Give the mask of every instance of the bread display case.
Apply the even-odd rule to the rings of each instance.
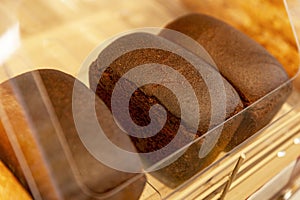
[[[297,199],[300,186],[299,160],[300,156],[300,79],[298,75],[299,68],[300,4],[298,0],[271,1],[255,0],[251,1],[233,0],[157,0],[145,1],[99,0],[16,1],[4,0],[0,6],[0,117],[0,199],[205,199]],[[157,123],[153,130],[157,136],[142,132],[153,123]],[[140,69],[146,65],[145,71],[135,73],[133,69]],[[199,75],[198,65],[206,69]],[[170,144],[171,150],[159,151]],[[132,121],[136,125],[131,129],[127,128]],[[221,120],[214,121],[215,116],[222,116]],[[163,105],[157,110],[157,104]]]

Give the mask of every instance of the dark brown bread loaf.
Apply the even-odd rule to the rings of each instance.
[[[288,81],[288,77],[284,69],[278,61],[260,45],[256,42],[248,37],[244,34],[225,23],[219,20],[209,16],[201,14],[190,14],[177,19],[168,24],[166,28],[178,31],[192,38],[200,43],[208,52],[216,64],[221,74],[235,89],[241,98],[245,107],[252,105],[245,113],[244,119],[232,140],[228,146],[228,151],[239,144],[262,128],[267,125],[278,111],[291,92],[291,84],[282,85]],[[172,38],[172,36],[167,34],[161,33],[161,35],[176,43],[176,38]]]
[[[201,136],[209,130],[209,122],[211,115],[212,103],[207,103],[210,99],[208,90],[203,79],[206,75],[199,76],[195,70],[195,65],[200,65],[207,68],[217,68],[223,77],[224,87],[219,89],[216,85],[213,89],[220,93],[225,89],[227,99],[219,100],[219,105],[226,105],[226,119],[230,118],[244,107],[243,113],[229,120],[225,125],[216,146],[203,158],[199,158],[199,152],[205,143],[205,139],[196,142],[188,148],[182,156],[170,165],[152,173],[170,187],[175,187],[195,174],[199,170],[213,162],[217,155],[226,147],[226,150],[230,150],[244,141],[269,123],[291,92],[291,84],[283,85],[288,79],[286,72],[273,56],[268,53],[265,49],[245,35],[226,24],[214,18],[199,14],[192,14],[180,18],[168,24],[166,28],[178,31],[192,38],[202,45],[216,64],[216,66],[206,58],[202,59],[198,51],[193,49],[196,45],[191,45],[169,31],[162,31],[158,36],[142,33],[131,34],[118,39],[110,44],[91,65],[89,77],[91,87],[108,106],[113,105],[111,97],[118,82],[119,81],[124,92],[134,90],[129,102],[129,108],[130,116],[135,123],[141,126],[145,126],[152,122],[149,116],[149,109],[156,104],[162,105],[167,112],[167,119],[162,129],[154,136],[144,138],[146,134],[140,133],[139,137],[131,137],[139,152],[152,152],[160,149],[171,143],[180,127],[180,121],[184,124],[183,136],[180,142],[173,144],[172,149],[174,151],[181,148],[194,138]],[[198,103],[190,100],[192,107],[199,104],[201,108],[199,112],[201,118],[196,135],[190,130],[190,123],[196,115],[189,117],[181,117],[180,103],[173,92],[158,84],[149,84],[138,88],[131,79],[122,77],[138,66],[153,63],[169,66],[182,74],[192,86],[197,97]],[[170,154],[161,154],[154,158],[141,155],[145,162],[151,165]],[[142,79],[146,79],[152,76],[159,76],[159,73],[154,73],[150,70],[133,75]],[[166,74],[166,81],[177,82],[176,78],[168,77],[170,75],[161,69],[161,74]],[[127,98],[119,94],[119,102],[123,101]],[[120,125],[126,127],[126,120],[120,120]],[[158,112],[153,115],[158,118],[164,115]],[[142,44],[143,48],[136,48],[134,44]],[[127,118],[120,110],[121,119]],[[194,55],[186,57],[190,59],[185,59],[185,55]],[[126,47],[132,51],[125,51]],[[216,109],[221,111],[221,106]],[[222,122],[218,121],[214,126]]]
[[[135,33],[118,39],[112,43],[101,52],[96,61],[91,64],[89,77],[91,89],[95,91],[100,98],[110,107],[112,104],[112,95],[116,87],[118,81],[122,88],[123,93],[119,93],[116,101],[120,101],[119,105],[126,100],[125,93],[132,90],[135,91],[130,99],[129,106],[129,110],[132,120],[140,126],[145,126],[155,121],[163,127],[156,135],[149,137],[142,132],[136,137],[130,136],[140,154],[156,151],[171,144],[168,151],[155,156],[141,155],[146,165],[150,166],[191,142],[225,120],[242,110],[243,106],[237,93],[226,80],[220,77],[223,87],[214,87],[216,93],[220,93],[225,92],[225,98],[219,100],[218,105],[214,105],[215,113],[222,115],[222,106],[226,107],[224,118],[214,122],[210,128],[210,121],[212,117],[212,103],[210,98],[218,98],[216,97],[210,97],[210,93],[203,77],[214,76],[219,73],[213,67],[202,59],[179,46],[161,37],[146,33]],[[184,154],[176,161],[170,165],[152,173],[170,187],[175,187],[192,176],[200,170],[209,165],[226,146],[241,121],[240,117],[229,122],[225,125],[221,134],[220,139],[214,138],[217,142],[210,153],[203,158],[199,158],[199,152],[203,145],[203,139],[190,146]],[[186,94],[187,90],[175,91],[162,85],[170,82],[186,87],[179,78],[175,78],[163,68],[159,68],[151,71],[151,67],[157,64],[167,66],[181,74],[189,83],[192,87],[196,97],[196,101],[194,101],[191,94]],[[137,77],[143,79],[151,79],[161,75],[162,84],[157,83],[147,84],[135,90],[137,86],[135,82],[130,80]],[[154,104],[161,104],[168,114],[165,125],[162,112],[158,111],[152,115],[154,116],[150,121],[149,110]],[[124,78],[126,73],[148,64],[143,71],[128,78]],[[121,109],[117,114],[120,119],[119,124],[126,128],[126,114]],[[182,112],[192,113],[192,109],[199,105],[199,111],[196,115],[190,114],[189,116],[181,117]],[[191,122],[198,117],[202,118],[197,126],[195,132],[192,131]],[[181,101],[187,101],[190,108],[180,108],[180,101],[177,96],[185,96]],[[181,129],[182,136],[180,140],[175,141],[174,137]],[[143,44],[149,48],[135,48],[135,44]],[[199,67],[203,69],[203,73],[200,75],[196,68]],[[123,49],[134,49],[128,52]],[[134,131],[129,128],[126,132]]]
[[[80,119],[85,123],[89,123],[90,117],[86,110],[86,99],[94,96],[92,92],[81,83],[77,82],[78,87],[74,88],[75,78],[62,72],[54,70],[39,70],[23,74],[1,84],[0,88],[1,102],[15,133],[16,139],[23,154],[16,155],[13,150],[6,133],[2,131],[0,133],[1,140],[0,147],[1,151],[0,158],[7,164],[23,183],[27,188],[30,183],[25,181],[24,174],[21,170],[19,163],[16,157],[25,156],[20,160],[25,159],[43,199],[56,199],[60,196],[64,199],[98,199],[95,197],[102,197],[105,199],[138,199],[142,192],[145,184],[145,177],[141,175],[140,176],[133,173],[126,173],[108,167],[97,160],[87,151],[80,139],[73,119],[72,100],[73,89],[76,90],[76,99],[78,100],[77,109],[80,114]],[[99,122],[110,140],[117,145],[119,145],[129,151],[135,152],[135,149],[127,135],[123,134],[114,122],[109,111],[105,105],[99,98],[95,98],[95,108]],[[123,184],[132,178],[136,178],[136,182],[128,183],[128,187],[122,188]],[[90,134],[90,128],[86,127],[86,134]],[[54,179],[56,186],[52,182]],[[17,97],[14,92],[17,92]],[[61,144],[65,142],[66,145]]]

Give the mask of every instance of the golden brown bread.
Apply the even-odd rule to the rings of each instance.
[[[30,200],[32,199],[28,193],[22,186],[19,182],[4,164],[0,161],[0,199],[5,200],[12,200],[19,199],[26,200]]]
[[[131,183],[123,190],[114,192],[115,188],[122,187],[123,183],[136,176],[134,173],[126,173],[108,167],[97,160],[91,155],[83,145],[79,137],[74,123],[72,105],[72,97],[75,78],[62,72],[54,70],[39,70],[26,73],[18,76],[6,82],[1,84],[1,99],[3,107],[14,129],[15,133],[6,132],[9,134],[15,135],[23,154],[14,154],[8,141],[5,132],[1,132],[1,139],[4,138],[0,145],[3,150],[0,155],[4,162],[8,164],[24,183],[24,174],[28,177],[29,173],[20,171],[19,164],[16,157],[20,160],[27,161],[27,166],[30,170],[40,194],[43,199],[57,199],[59,196],[65,199],[94,199],[98,196],[111,199],[138,199],[144,187],[145,181],[145,176],[138,177],[135,182]],[[97,114],[99,121],[106,131],[107,137],[117,144],[120,143],[128,149],[134,152],[135,150],[128,137],[120,132],[110,116],[110,112],[98,98],[95,98],[95,103]],[[85,99],[92,95],[91,91],[81,83],[76,89],[79,94],[79,105],[80,119],[88,123],[88,119],[85,109]],[[26,111],[26,116],[23,114],[21,104]],[[63,134],[65,139],[61,139],[59,134]],[[32,190],[33,194],[37,195],[36,191]],[[6,126],[9,121],[4,121]],[[12,92],[17,92],[17,96]],[[18,145],[13,145],[14,149]],[[63,140],[66,144],[62,145]],[[29,188],[33,189],[32,184]],[[55,184],[51,181],[55,180]]]
[[[44,183],[49,183],[50,181],[49,176],[45,167],[40,164],[42,157],[37,145],[34,141],[34,139],[28,123],[26,119],[25,113],[13,90],[13,86],[7,81],[2,83],[0,87],[1,112],[2,114],[0,127],[2,127],[0,134],[1,141],[0,146],[1,151],[0,158],[9,168],[19,180],[22,184],[27,190],[29,189],[29,185],[28,185],[24,174],[22,169],[28,170],[28,168],[22,168],[18,160],[17,156],[15,152],[18,152],[19,159],[21,159],[21,162],[25,162],[24,157],[28,157],[28,164],[35,169],[36,174],[35,179],[39,182],[42,178]],[[46,191],[51,191],[54,189],[49,185],[45,184],[44,189]],[[53,192],[48,195],[44,197],[51,199]],[[23,156],[19,151],[23,148]],[[18,145],[11,146],[18,141]]]

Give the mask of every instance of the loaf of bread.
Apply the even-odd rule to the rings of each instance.
[[[5,200],[10,200],[19,199],[26,200],[30,200],[32,199],[28,193],[22,186],[19,182],[6,166],[0,161],[0,199]]]
[[[192,14],[182,17],[168,24],[166,28],[178,31],[191,37],[204,47],[213,59],[223,77],[228,80],[238,93],[243,103],[245,108],[252,104],[244,113],[244,119],[227,148],[229,150],[243,142],[246,139],[268,124],[281,107],[291,92],[291,84],[283,85],[290,79],[282,66],[275,58],[256,42],[241,32],[227,24],[217,19],[207,15],[199,14]],[[176,43],[176,38],[169,37],[168,34],[161,33],[161,35],[169,39]]]
[[[74,122],[72,104],[74,100],[72,95],[76,91],[77,109],[80,114],[78,119],[89,125],[89,113],[85,112],[87,107],[85,100],[95,95],[79,81],[74,88],[75,78],[62,72],[54,70],[37,70],[20,75],[5,82],[0,85],[0,93],[2,106],[7,118],[2,122],[6,127],[7,132],[1,131],[0,158],[6,163],[22,182],[26,188],[30,188],[33,195],[39,195],[44,199],[96,199],[100,197],[104,199],[138,199],[142,192],[145,184],[145,176],[135,178],[136,174],[122,172],[104,165],[90,154],[80,139]],[[135,149],[127,135],[123,134],[114,122],[109,111],[99,98],[95,98],[95,108],[99,122],[110,140],[130,151],[135,152]],[[127,188],[122,186],[132,178],[136,180],[126,184]],[[85,134],[90,134],[91,130],[87,126]]]
[[[138,126],[145,127],[152,123],[156,123],[162,127],[156,134],[149,136],[140,130],[139,135],[130,136],[147,167],[152,165],[194,140],[193,144],[184,149],[184,153],[178,155],[177,160],[152,173],[161,181],[170,187],[175,187],[193,176],[200,170],[212,163],[222,150],[230,150],[255,133],[269,122],[279,109],[290,93],[291,89],[289,84],[283,85],[288,79],[286,72],[277,60],[258,44],[242,33],[223,22],[209,16],[198,14],[193,14],[178,18],[165,27],[185,34],[203,46],[214,62],[209,61],[206,57],[201,57],[191,43],[182,41],[177,35],[165,29],[157,35],[145,33],[135,33],[124,36],[113,41],[100,53],[97,59],[91,64],[89,73],[90,87],[106,104],[117,115],[118,123],[129,134],[136,131],[128,126],[127,111],[122,110],[123,102],[128,102],[130,117]],[[157,65],[169,67],[183,75],[192,87],[197,100],[193,100],[193,94],[188,94],[188,90],[175,89],[182,86],[188,88],[179,77],[173,76],[163,67],[153,67]],[[206,86],[205,77],[213,76],[220,71],[224,87],[220,87],[216,82]],[[212,109],[216,110],[217,115],[222,115],[222,105],[226,107],[226,112],[223,121],[216,121],[211,127],[209,121],[213,116]],[[226,121],[219,138],[207,139],[216,133],[211,129]],[[214,146],[205,156],[201,156],[201,151],[208,141]],[[158,109],[154,114],[150,108],[159,103],[166,112],[166,120],[164,120],[164,113]],[[193,132],[192,122],[200,115],[200,121],[197,130]],[[166,147],[171,149],[168,153],[156,154],[152,156],[143,153],[155,153]],[[217,98],[223,91],[226,95],[222,99],[218,99],[218,106],[214,105],[212,99]],[[202,71],[201,76],[195,69],[200,68],[210,71],[210,76]],[[152,78],[157,81],[151,84],[140,85],[144,81]],[[177,86],[170,89],[163,85],[171,82]],[[189,102],[187,108],[180,107],[183,100]],[[209,131],[209,135],[200,139],[196,139]],[[193,113],[197,106],[201,107],[198,113]],[[141,72],[134,73],[134,70],[144,68]],[[177,133],[182,136],[180,140],[176,140]],[[212,93],[208,88],[212,88],[217,93]],[[131,92],[130,100],[126,99]],[[111,97],[117,94],[116,100]],[[178,99],[178,95],[186,97]],[[189,112],[190,116],[182,115]],[[121,88],[116,92],[117,88]]]
[[[126,95],[129,91],[136,90],[130,99],[129,110],[133,121],[140,126],[145,126],[157,120],[159,124],[163,124],[163,127],[155,136],[147,137],[146,133],[140,132],[138,136],[130,136],[133,142],[140,153],[148,153],[156,151],[168,145],[168,151],[158,153],[152,156],[146,155],[141,155],[147,167],[152,165],[193,141],[217,125],[228,119],[238,112],[242,110],[243,106],[241,101],[237,93],[227,81],[221,77],[221,81],[224,85],[220,88],[214,87],[217,93],[225,92],[225,99],[220,99],[221,101],[214,109],[220,116],[222,112],[222,105],[226,106],[224,118],[217,121],[210,128],[210,124],[212,108],[210,100],[210,92],[205,84],[203,76],[213,76],[219,73],[202,59],[189,53],[177,45],[161,37],[146,33],[137,33],[122,37],[111,44],[100,54],[98,58],[90,67],[90,86],[97,94],[108,106],[112,106],[112,94],[118,81],[123,91],[117,98],[116,101],[120,101],[120,105],[115,105],[119,119],[118,124],[126,129],[128,116],[120,109],[122,102],[126,101]],[[217,142],[213,145],[213,150],[206,156],[199,158],[199,152],[202,146],[203,140],[196,142],[186,150],[186,152],[176,161],[152,174],[159,177],[161,181],[171,187],[175,187],[182,183],[200,170],[209,165],[216,157],[227,145],[236,129],[239,125],[241,118],[230,121],[224,127],[220,139],[216,138]],[[182,74],[192,86],[197,98],[196,101],[190,96],[185,94],[186,89],[175,93],[162,85],[156,84],[149,84],[135,90],[135,83],[122,77],[128,72],[138,66],[140,66],[153,63],[168,66]],[[182,85],[180,78],[170,80],[169,74],[164,75],[166,73],[162,67],[156,71],[155,75],[146,70],[138,74],[139,78],[144,79],[154,76],[161,76],[162,84],[172,81],[175,84]],[[140,49],[122,54],[122,46],[138,44],[145,42],[149,45],[157,48]],[[185,96],[182,100],[188,102],[192,110],[197,103],[200,109],[196,115],[191,115],[189,109],[180,107],[178,100],[175,96]],[[167,113],[166,123],[164,125],[163,113],[159,111],[153,114],[154,118],[149,119],[149,109],[156,104],[159,104],[163,106]],[[194,132],[191,124],[198,117],[202,117]],[[202,68],[204,72],[200,75],[191,62]],[[178,140],[174,139],[178,131],[183,136]],[[105,70],[108,59],[113,61]],[[114,61],[113,57],[118,54],[122,55]],[[188,116],[180,117],[183,112],[188,113]],[[130,134],[133,130],[127,127],[127,132]],[[176,52],[177,48],[181,52]]]

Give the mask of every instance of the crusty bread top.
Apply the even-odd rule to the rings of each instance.
[[[288,77],[284,69],[278,61],[259,44],[241,32],[227,24],[217,19],[207,15],[201,14],[191,14],[181,17],[167,25],[166,28],[172,29],[178,31],[187,35],[199,42],[208,52],[216,64],[221,73],[233,86],[238,92],[245,104],[250,104],[264,96],[288,80]],[[177,41],[175,38],[167,38],[173,41]]]

